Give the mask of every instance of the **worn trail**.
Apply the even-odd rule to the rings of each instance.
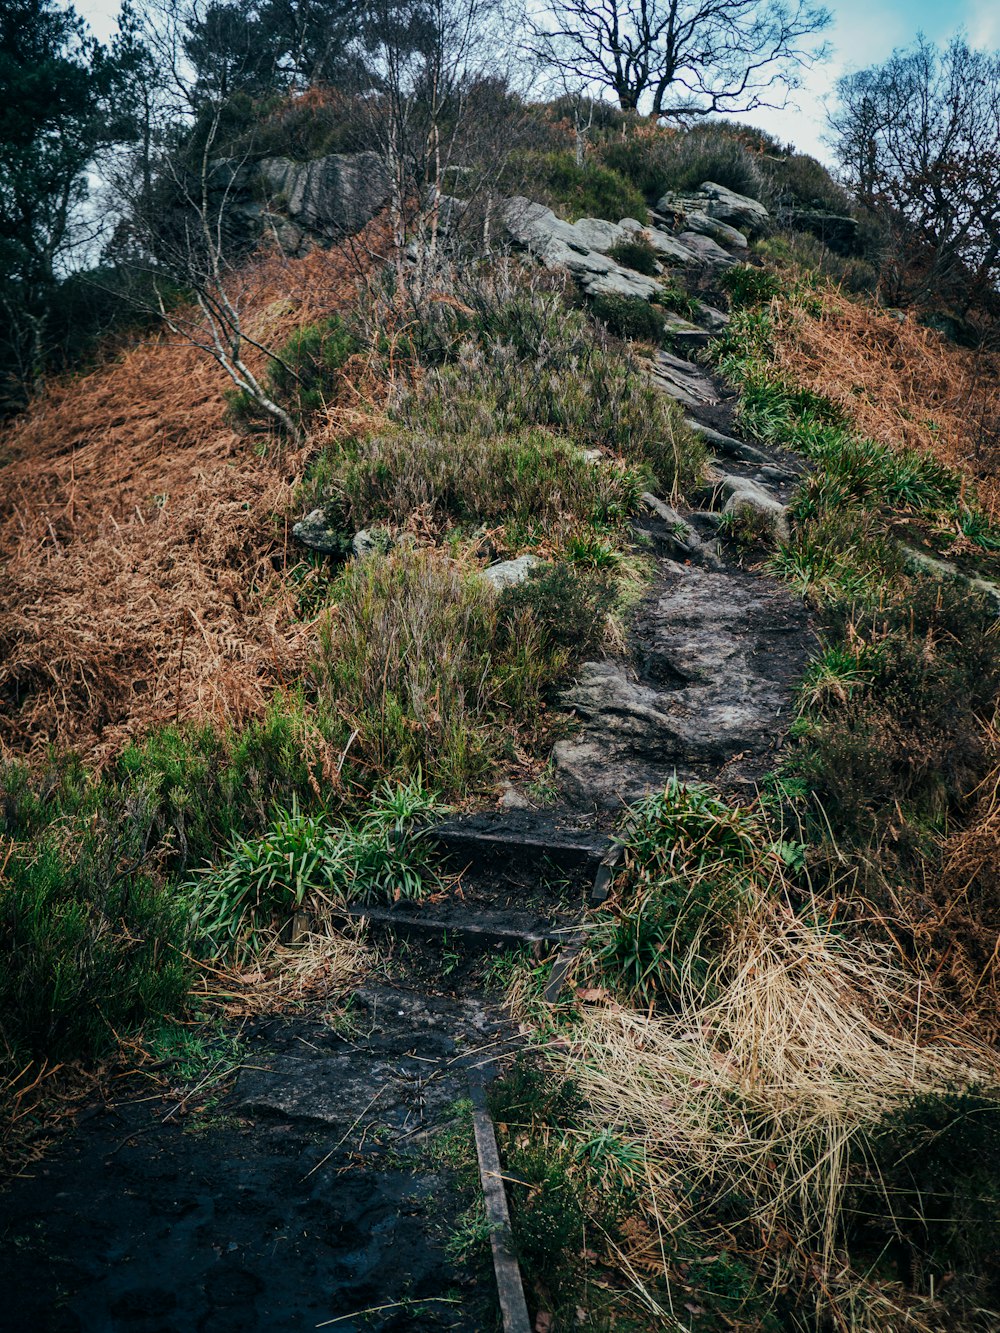
[[[785,504],[800,472],[796,460],[734,438],[725,392],[696,365],[662,352],[651,369],[655,381],[682,404],[716,456],[703,493],[682,513],[652,494],[637,529],[655,561],[655,576],[622,655],[584,663],[561,701],[578,725],[553,753],[560,794],[556,806],[537,809],[526,793],[508,789],[502,809],[455,821],[439,831],[462,887],[444,900],[368,914],[387,961],[379,974],[350,997],[336,996],[297,1016],[252,1021],[243,1030],[239,1073],[197,1099],[136,1084],[87,1112],[59,1147],[0,1194],[0,1328],[45,1333],[300,1333],[313,1328],[485,1330],[501,1318],[496,1285],[469,1271],[452,1242],[469,1198],[441,1144],[459,1102],[473,1087],[480,1152],[490,1156],[481,1086],[521,1040],[487,982],[491,966],[514,946],[552,962],[547,999],[559,995],[584,915],[607,891],[614,810],[671,777],[711,779],[746,793],[768,768],[790,719],[792,692],[813,641],[806,611],[778,582],[727,557],[718,535],[727,515],[749,511],[781,533]],[[639,223],[566,226],[534,206],[517,214],[525,246],[601,291],[637,283],[604,253]],[[730,204],[706,196],[687,208],[683,247],[662,229],[648,233],[665,263],[681,248],[681,262],[733,262],[708,233],[733,246]],[[494,1243],[508,1330],[525,1326],[510,1248],[499,1234]],[[502,1218],[495,1165],[480,1161],[487,1203]]]

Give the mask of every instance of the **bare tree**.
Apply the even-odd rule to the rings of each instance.
[[[475,194],[496,181],[517,138],[517,122],[525,117],[524,106],[510,90],[513,49],[508,36],[516,21],[513,0],[429,0],[418,5],[398,0],[370,0],[368,46],[375,78],[375,91],[361,102],[368,143],[376,145],[391,179],[388,208],[398,288],[419,304],[438,264],[444,232],[454,229],[458,214],[467,211]]]
[[[846,177],[863,205],[888,217],[898,236],[897,254],[906,250],[918,297],[951,288],[966,312],[985,290],[995,290],[1000,276],[1000,54],[977,52],[958,38],[943,52],[921,37],[911,50],[896,52],[886,63],[845,77],[838,84],[840,107],[832,118],[836,149]]]
[[[828,10],[803,0],[545,0],[541,18],[535,23],[530,47],[539,60],[590,87],[611,90],[624,111],[646,110],[655,118],[684,118],[718,112],[745,112],[756,107],[783,104],[772,101],[776,86],[786,91],[799,85],[801,72],[827,52],[813,40],[831,22]]]

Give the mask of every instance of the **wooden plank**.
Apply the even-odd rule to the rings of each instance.
[[[554,963],[543,994],[545,1003],[555,1004],[565,983],[572,965],[579,953],[585,938],[585,931],[579,931],[567,940]],[[590,896],[590,906],[595,907],[602,905],[608,896],[616,867],[623,856],[623,845],[615,842],[599,864]]]
[[[565,935],[558,927],[538,930],[527,930],[476,921],[470,917],[443,920],[427,914],[405,912],[390,908],[351,905],[334,909],[350,919],[369,921],[392,928],[417,931],[426,934],[463,935],[503,944],[542,944],[553,945],[564,941]]]
[[[482,1083],[470,1073],[469,1087],[473,1108],[473,1121],[478,1160],[491,1242],[498,1294],[503,1321],[504,1333],[532,1333],[519,1267],[513,1253],[509,1213],[494,1127],[489,1113]]]

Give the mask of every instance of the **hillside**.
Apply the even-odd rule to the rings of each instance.
[[[578,162],[561,108],[543,106],[484,201],[465,175],[445,198],[412,192],[405,221],[368,155],[318,151],[286,166],[257,243],[233,270],[257,397],[182,333],[206,325],[182,294],[170,330],[124,333],[91,368],[50,380],[0,438],[0,935],[11,964],[0,982],[0,1054],[9,1185],[0,1202],[6,1304],[24,1328],[342,1328],[782,1330],[991,1330],[1000,1318],[1000,1203],[998,610],[1000,606],[1000,367],[982,311],[947,338],[940,311],[888,304],[874,225],[820,165],[743,128],[662,129],[608,113]],[[339,191],[364,213],[337,230],[318,202]]]

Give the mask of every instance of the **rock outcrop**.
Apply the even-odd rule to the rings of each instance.
[[[372,151],[355,154],[333,154],[302,163],[283,157],[263,159],[259,167],[261,177],[269,191],[280,197],[281,211],[294,224],[321,239],[331,240],[359,231],[389,199],[390,175],[380,156]]]

